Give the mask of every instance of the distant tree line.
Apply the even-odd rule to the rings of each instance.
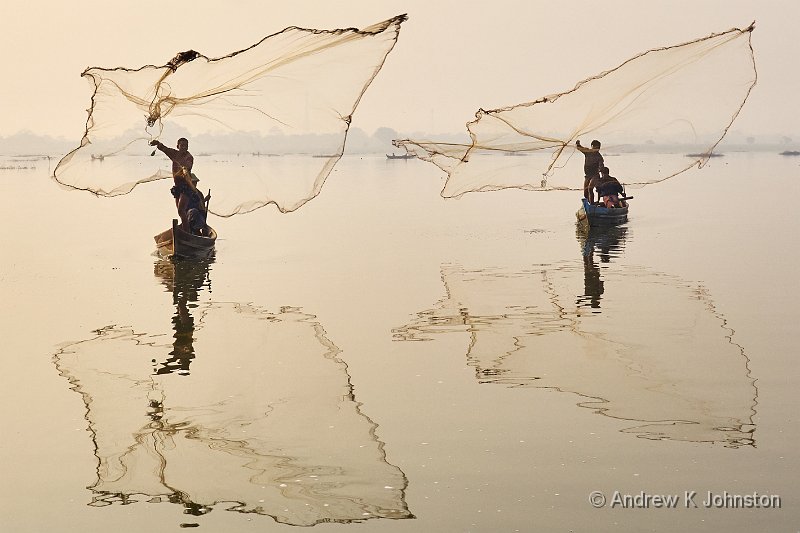
[[[190,149],[195,154],[218,154],[257,153],[265,155],[276,154],[329,154],[338,152],[342,140],[339,134],[315,134],[285,135],[279,132],[275,132],[264,135],[258,132],[234,132],[219,134],[203,134],[193,135],[185,129],[173,127],[166,128],[160,139],[170,146],[180,137],[190,138]],[[14,135],[0,138],[0,155],[46,155],[57,156],[65,154],[79,146],[80,138],[72,140],[61,137],[55,137],[24,131]],[[403,152],[392,145],[393,140],[403,138],[418,138],[428,136],[423,133],[402,133],[388,127],[380,127],[371,135],[357,127],[351,127],[348,132],[344,153],[359,154]],[[464,142],[466,135],[437,135],[430,138],[443,139]],[[121,134],[119,139],[131,139],[142,135],[142,131],[132,129]]]
[[[341,138],[338,134],[316,134],[286,135],[276,131],[265,135],[258,132],[234,132],[219,134],[205,134],[193,135],[183,128],[167,127],[161,137],[162,141],[172,146],[179,137],[190,138],[190,149],[195,154],[257,154],[268,155],[299,154],[330,154],[338,152]],[[467,134],[429,134],[421,132],[403,133],[388,127],[379,127],[371,135],[357,127],[350,127],[346,141],[345,154],[404,153],[392,145],[392,140],[405,138],[434,140],[441,142],[468,143]],[[39,155],[60,156],[79,146],[80,137],[73,140],[24,131],[8,137],[0,137],[0,155]],[[749,150],[800,147],[791,137],[779,134],[755,136],[732,131],[719,147],[717,151],[742,147]],[[658,146],[650,140],[645,139],[640,142],[628,143],[618,146],[619,151],[650,152],[682,150],[687,148],[682,145]],[[120,139],[131,139],[142,135],[142,131],[132,129],[120,135]]]

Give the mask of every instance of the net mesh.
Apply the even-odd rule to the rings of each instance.
[[[570,90],[505,108],[477,111],[475,119],[466,125],[472,143],[466,144],[407,139],[394,141],[396,145],[439,167],[449,174],[441,196],[457,197],[469,192],[516,188],[529,190],[582,189],[584,159],[575,147],[575,141],[582,139],[588,148],[592,139],[600,140],[605,153],[644,153],[682,150],[689,153],[685,159],[678,159],[670,169],[654,165],[643,157],[624,157],[614,162],[613,174],[624,176],[626,183],[643,185],[665,180],[704,164],[725,135],[747,100],[757,78],[751,36],[754,24],[744,29],[737,28],[681,44],[646,51],[609,70],[583,80]],[[530,156],[499,158],[503,155]]]
[[[318,30],[289,27],[247,48],[213,60],[195,51],[182,52],[163,66],[146,65],[140,68],[89,68],[82,74],[91,84],[92,95],[85,132],[79,147],[63,157],[54,170],[53,178],[67,187],[89,191],[101,197],[128,194],[139,184],[173,177],[164,158],[144,159],[152,151],[148,142],[160,138],[169,146],[180,136],[190,139],[190,151],[225,153],[225,165],[195,164],[195,172],[207,188],[214,188],[214,201],[210,211],[222,217],[248,212],[273,203],[282,213],[295,210],[320,193],[325,180],[343,153],[348,129],[356,107],[397,41],[404,14],[363,29]],[[290,164],[276,156],[289,154],[295,158]],[[246,157],[240,165],[230,164],[232,157]]]

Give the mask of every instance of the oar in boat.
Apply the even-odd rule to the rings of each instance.
[[[208,219],[209,207],[211,196],[211,191],[210,188],[207,194],[204,198],[204,204],[205,214],[204,212],[205,217],[206,227],[204,231],[208,233]]]

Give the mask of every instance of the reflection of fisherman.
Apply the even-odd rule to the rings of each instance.
[[[601,276],[601,271],[599,266],[595,260],[594,252],[597,245],[602,244],[604,239],[600,238],[596,232],[593,233],[594,228],[590,228],[588,234],[583,233],[582,228],[579,228],[578,233],[579,240],[583,240],[583,248],[582,252],[584,267],[584,295],[578,297],[577,302],[580,307],[590,306],[593,309],[600,309],[601,298],[604,293],[604,282]],[[610,260],[607,254],[603,254],[601,249],[601,261],[606,263]]]
[[[621,255],[627,234],[627,228],[619,226],[597,228],[593,227],[586,229],[583,225],[577,224],[576,235],[581,246],[584,266],[584,294],[577,297],[577,302],[580,307],[590,307],[594,309],[600,309],[600,303],[605,291],[604,282],[601,275],[600,263],[610,263],[612,259]],[[599,253],[599,263],[597,259],[595,251]]]
[[[584,296],[589,297],[589,306],[594,309],[599,309],[601,298],[604,292],[604,283],[601,277],[600,268],[594,260],[593,247],[591,247],[588,252],[583,254],[584,270]],[[579,306],[585,302],[585,298],[579,296],[578,301]]]
[[[155,374],[167,374],[176,371],[180,374],[184,375],[188,375],[191,361],[195,358],[195,351],[193,346],[194,336],[194,319],[188,308],[188,300],[185,294],[174,298],[176,307],[176,313],[172,320],[173,324],[174,334],[173,350],[169,353],[171,357],[162,363],[162,367],[157,370]]]
[[[161,260],[155,264],[155,274],[171,292],[175,311],[172,321],[174,333],[173,349],[169,353],[170,357],[163,362],[157,370],[155,374],[167,374],[175,372],[188,376],[191,362],[195,359],[194,339],[195,323],[191,308],[196,307],[200,292],[206,285],[210,289],[209,271],[214,256],[207,259],[198,261],[181,261]]]
[[[172,171],[174,182],[171,192],[176,202],[176,206],[183,228],[191,233],[204,235],[206,231],[206,222],[205,199],[202,193],[196,188],[197,178],[191,171],[193,166],[193,157],[188,150],[188,139],[180,138],[177,142],[177,150],[167,147],[159,141],[153,140],[149,144],[156,147],[167,155],[172,161]]]
[[[591,180],[600,177],[600,171],[604,164],[603,158],[599,151],[602,144],[597,140],[591,141],[591,148],[586,148],[581,145],[580,140],[576,140],[576,148],[585,155],[584,170],[585,177],[584,184],[584,196],[591,204],[594,200],[594,196],[591,184]]]

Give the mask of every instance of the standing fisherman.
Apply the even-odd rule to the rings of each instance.
[[[172,161],[172,170],[174,185],[170,190],[175,199],[177,211],[183,228],[188,232],[193,233],[202,229],[195,230],[191,226],[189,218],[189,211],[197,203],[195,197],[199,197],[202,203],[203,194],[196,189],[191,172],[193,165],[193,156],[188,150],[188,141],[185,137],[177,140],[177,149],[168,148],[158,140],[154,140],[149,143],[167,155]],[[205,220],[201,226],[205,228]],[[199,225],[196,220],[195,226]]]
[[[584,184],[584,197],[591,203],[593,203],[594,197],[593,191],[594,185],[593,181],[599,179],[601,171],[604,165],[604,160],[600,152],[601,143],[597,140],[591,141],[591,148],[586,148],[581,145],[580,140],[576,140],[576,148],[583,153],[585,157],[584,168],[585,177]]]

